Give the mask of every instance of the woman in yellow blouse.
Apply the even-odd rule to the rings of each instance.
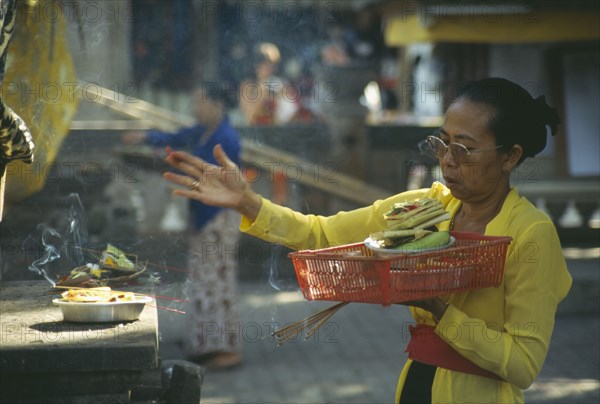
[[[294,249],[313,249],[362,241],[371,233],[385,228],[384,214],[396,202],[428,197],[440,200],[450,214],[451,220],[438,224],[440,230],[468,231],[493,236],[509,236],[513,239],[507,257],[502,286],[457,293],[448,296],[401,303],[409,305],[418,327],[431,331],[432,343],[419,344],[420,338],[412,338],[409,344],[409,359],[401,373],[395,401],[402,403],[452,402],[500,403],[523,402],[523,390],[530,386],[540,372],[549,348],[557,305],[568,293],[571,283],[555,228],[548,217],[510,186],[510,174],[525,158],[534,156],[546,146],[546,126],[555,132],[559,118],[542,97],[534,99],[521,87],[507,80],[493,78],[467,84],[448,108],[444,122],[436,135],[427,138],[427,149],[438,158],[446,185],[437,182],[427,189],[406,192],[375,202],[371,206],[326,217],[301,214],[275,204],[253,192],[236,167],[217,145],[214,153],[221,167],[216,167],[183,152],[172,152],[166,161],[188,175],[166,173],[164,178],[189,188],[175,190],[176,194],[206,203],[235,209],[243,215],[241,230],[274,243],[280,243]]]

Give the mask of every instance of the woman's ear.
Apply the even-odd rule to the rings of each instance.
[[[515,144],[512,148],[505,153],[505,157],[502,164],[502,171],[509,173],[517,166],[523,154],[523,149],[521,145]]]

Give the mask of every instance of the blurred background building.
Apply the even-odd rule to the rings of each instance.
[[[599,247],[599,93],[599,8],[595,1],[542,1],[484,3],[469,1],[340,1],[127,0],[109,1],[80,0],[76,1],[29,1],[21,4],[2,94],[30,121],[39,156],[32,168],[15,162],[8,170],[6,217],[1,225],[3,242],[14,252],[41,222],[58,221],[71,208],[64,202],[69,194],[77,192],[88,215],[87,231],[91,240],[124,240],[158,255],[157,260],[185,258],[183,231],[187,220],[185,202],[171,199],[166,185],[160,180],[162,152],[142,147],[123,147],[119,138],[125,130],[153,128],[172,129],[191,123],[191,92],[197,85],[217,86],[228,94],[230,114],[244,141],[244,169],[255,177],[255,186],[265,195],[304,212],[326,214],[363,205],[379,197],[425,185],[440,178],[435,163],[420,155],[416,144],[443,121],[443,112],[462,82],[489,76],[501,76],[520,83],[535,96],[544,94],[564,119],[557,136],[548,140],[548,147],[536,160],[526,161],[514,175],[514,184],[556,221],[564,245]],[[256,77],[257,49],[267,42],[279,51],[272,75],[280,91],[278,96],[289,112],[282,121],[248,122],[240,107],[242,82]],[[0,266],[6,278],[18,262],[22,265],[29,259],[22,254],[5,253]],[[254,277],[268,264],[254,262],[255,270],[242,272]],[[38,49],[24,55],[23,49]]]

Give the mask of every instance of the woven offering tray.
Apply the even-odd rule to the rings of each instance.
[[[308,250],[290,253],[303,296],[308,300],[371,303],[386,305],[406,301],[444,295],[460,291],[499,286],[503,277],[507,249],[511,241],[510,237],[483,236],[475,233],[451,232],[453,243],[449,248],[419,253],[378,256],[363,243],[358,243],[318,250]]]
[[[65,287],[82,287],[119,286],[126,285],[133,282],[146,271],[147,263],[139,261],[136,255],[132,254],[127,254],[115,247],[109,244],[104,251],[90,250],[91,249],[84,250],[91,255],[91,262],[77,267],[70,270],[70,273],[62,276],[56,281],[56,286]]]

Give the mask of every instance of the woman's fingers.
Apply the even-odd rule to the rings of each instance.
[[[202,174],[202,172],[191,165],[187,163],[183,162],[176,163],[178,164],[172,166],[183,172],[196,179],[201,178]]]
[[[167,150],[168,154],[166,161],[173,166],[178,168],[181,167],[191,167],[202,172],[207,171],[214,171],[215,166],[189,153],[181,151],[172,151],[170,148]],[[233,168],[237,168],[237,165],[230,160],[220,144],[218,144],[213,148],[213,153],[220,166],[230,169]]]
[[[237,168],[236,164],[231,161],[223,149],[221,145],[222,144],[217,144],[214,148],[213,150],[213,154],[215,158],[219,164],[220,165],[225,168],[231,169],[235,169]]]
[[[166,159],[171,165],[176,165],[184,163],[189,165],[201,171],[207,166],[212,166],[212,165],[197,157],[189,153],[182,151],[170,151]]]
[[[175,189],[171,192],[175,195],[199,201],[206,204],[214,206],[229,207],[233,206],[234,199],[229,193],[228,189],[215,182],[210,181],[205,183],[200,180],[196,180],[188,175],[183,175],[170,172],[166,172],[162,175],[165,179],[183,187]]]
[[[185,175],[176,174],[171,172],[167,172],[163,174],[164,178],[176,184],[189,188],[193,186],[195,181],[192,177]]]
[[[182,175],[170,172],[163,174],[166,179],[195,191],[201,188],[201,184],[207,185],[210,183],[212,188],[228,188],[233,185],[235,187],[237,176],[240,172],[236,164],[230,160],[224,151],[221,145],[217,145],[212,151],[219,165],[211,164],[189,153],[181,151],[170,151],[165,161],[170,165],[188,175]]]
[[[188,199],[194,199],[198,200],[198,196],[197,191],[194,191],[186,189],[177,189],[173,191],[173,194],[184,197]]]
[[[177,184],[182,186],[186,188],[178,188],[173,190],[173,194],[184,197],[190,199],[195,199],[199,200],[202,196],[202,189],[200,181],[194,179],[189,176],[185,175],[181,175],[170,172],[163,173],[164,178],[176,184]]]
[[[167,163],[176,168],[195,178],[199,178],[202,174],[202,172],[206,171],[205,166],[213,166],[200,159],[190,155],[184,152],[171,152],[165,160]]]

